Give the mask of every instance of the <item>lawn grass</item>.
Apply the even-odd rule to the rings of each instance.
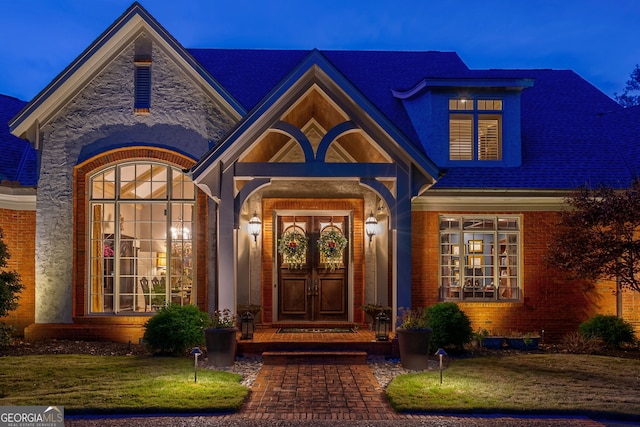
[[[206,369],[198,369],[197,384],[194,380],[193,359],[144,356],[43,355],[37,356],[7,357],[0,358],[0,406],[13,405],[63,405],[66,413],[126,413],[229,412],[239,410],[250,390],[240,384],[241,376],[237,374]]]
[[[445,412],[466,413],[470,412],[541,413],[553,414],[578,413],[589,415],[605,415],[632,419],[640,417],[640,360],[600,356],[569,354],[521,354],[501,357],[482,357],[453,360],[443,374],[443,382],[441,386],[439,370],[402,375],[395,378],[388,386],[386,392],[392,407],[399,412]]]

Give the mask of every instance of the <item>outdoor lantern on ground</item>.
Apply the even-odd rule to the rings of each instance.
[[[241,339],[253,339],[254,332],[255,328],[255,323],[253,314],[248,311],[241,316]]]
[[[376,315],[375,321],[376,341],[388,341],[389,337],[389,317],[381,310],[377,316]]]
[[[439,360],[440,378],[440,384],[442,384],[443,378],[442,372],[443,370],[443,356],[447,356],[447,353],[441,348],[439,348],[435,354],[435,355],[439,356]]]
[[[202,353],[202,351],[198,348],[200,347],[194,347],[192,351],[191,352],[192,355],[194,355],[194,382],[197,382],[197,374],[198,358]]]

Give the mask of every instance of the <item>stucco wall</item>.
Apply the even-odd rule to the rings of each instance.
[[[222,114],[213,101],[160,49],[153,48],[151,109],[150,114],[133,114],[134,74],[134,48],[132,44],[105,68],[59,111],[51,122],[42,127],[42,159],[37,196],[35,268],[36,284],[35,319],[37,323],[68,323],[72,321],[73,219],[73,166],[109,149],[133,145],[156,146],[171,149],[196,159],[208,150],[210,141],[218,138],[230,128],[233,119]]]

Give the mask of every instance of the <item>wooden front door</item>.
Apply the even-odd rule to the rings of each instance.
[[[348,295],[349,225],[347,216],[279,216],[278,221],[278,247],[281,248],[283,244],[290,249],[283,252],[278,251],[277,261],[279,275],[278,280],[278,321],[348,321]],[[318,241],[323,238],[325,252],[319,248]],[[306,243],[302,241],[301,236],[306,237]],[[341,256],[333,256],[339,251]],[[340,245],[346,245],[342,251]]]

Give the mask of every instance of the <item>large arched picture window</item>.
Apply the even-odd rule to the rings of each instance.
[[[90,177],[89,184],[90,195],[88,232],[89,274],[88,305],[90,313],[145,313],[150,314],[168,303],[189,304],[195,302],[194,265],[195,185],[180,169],[168,165],[150,161],[138,161],[115,165],[101,170]]]

